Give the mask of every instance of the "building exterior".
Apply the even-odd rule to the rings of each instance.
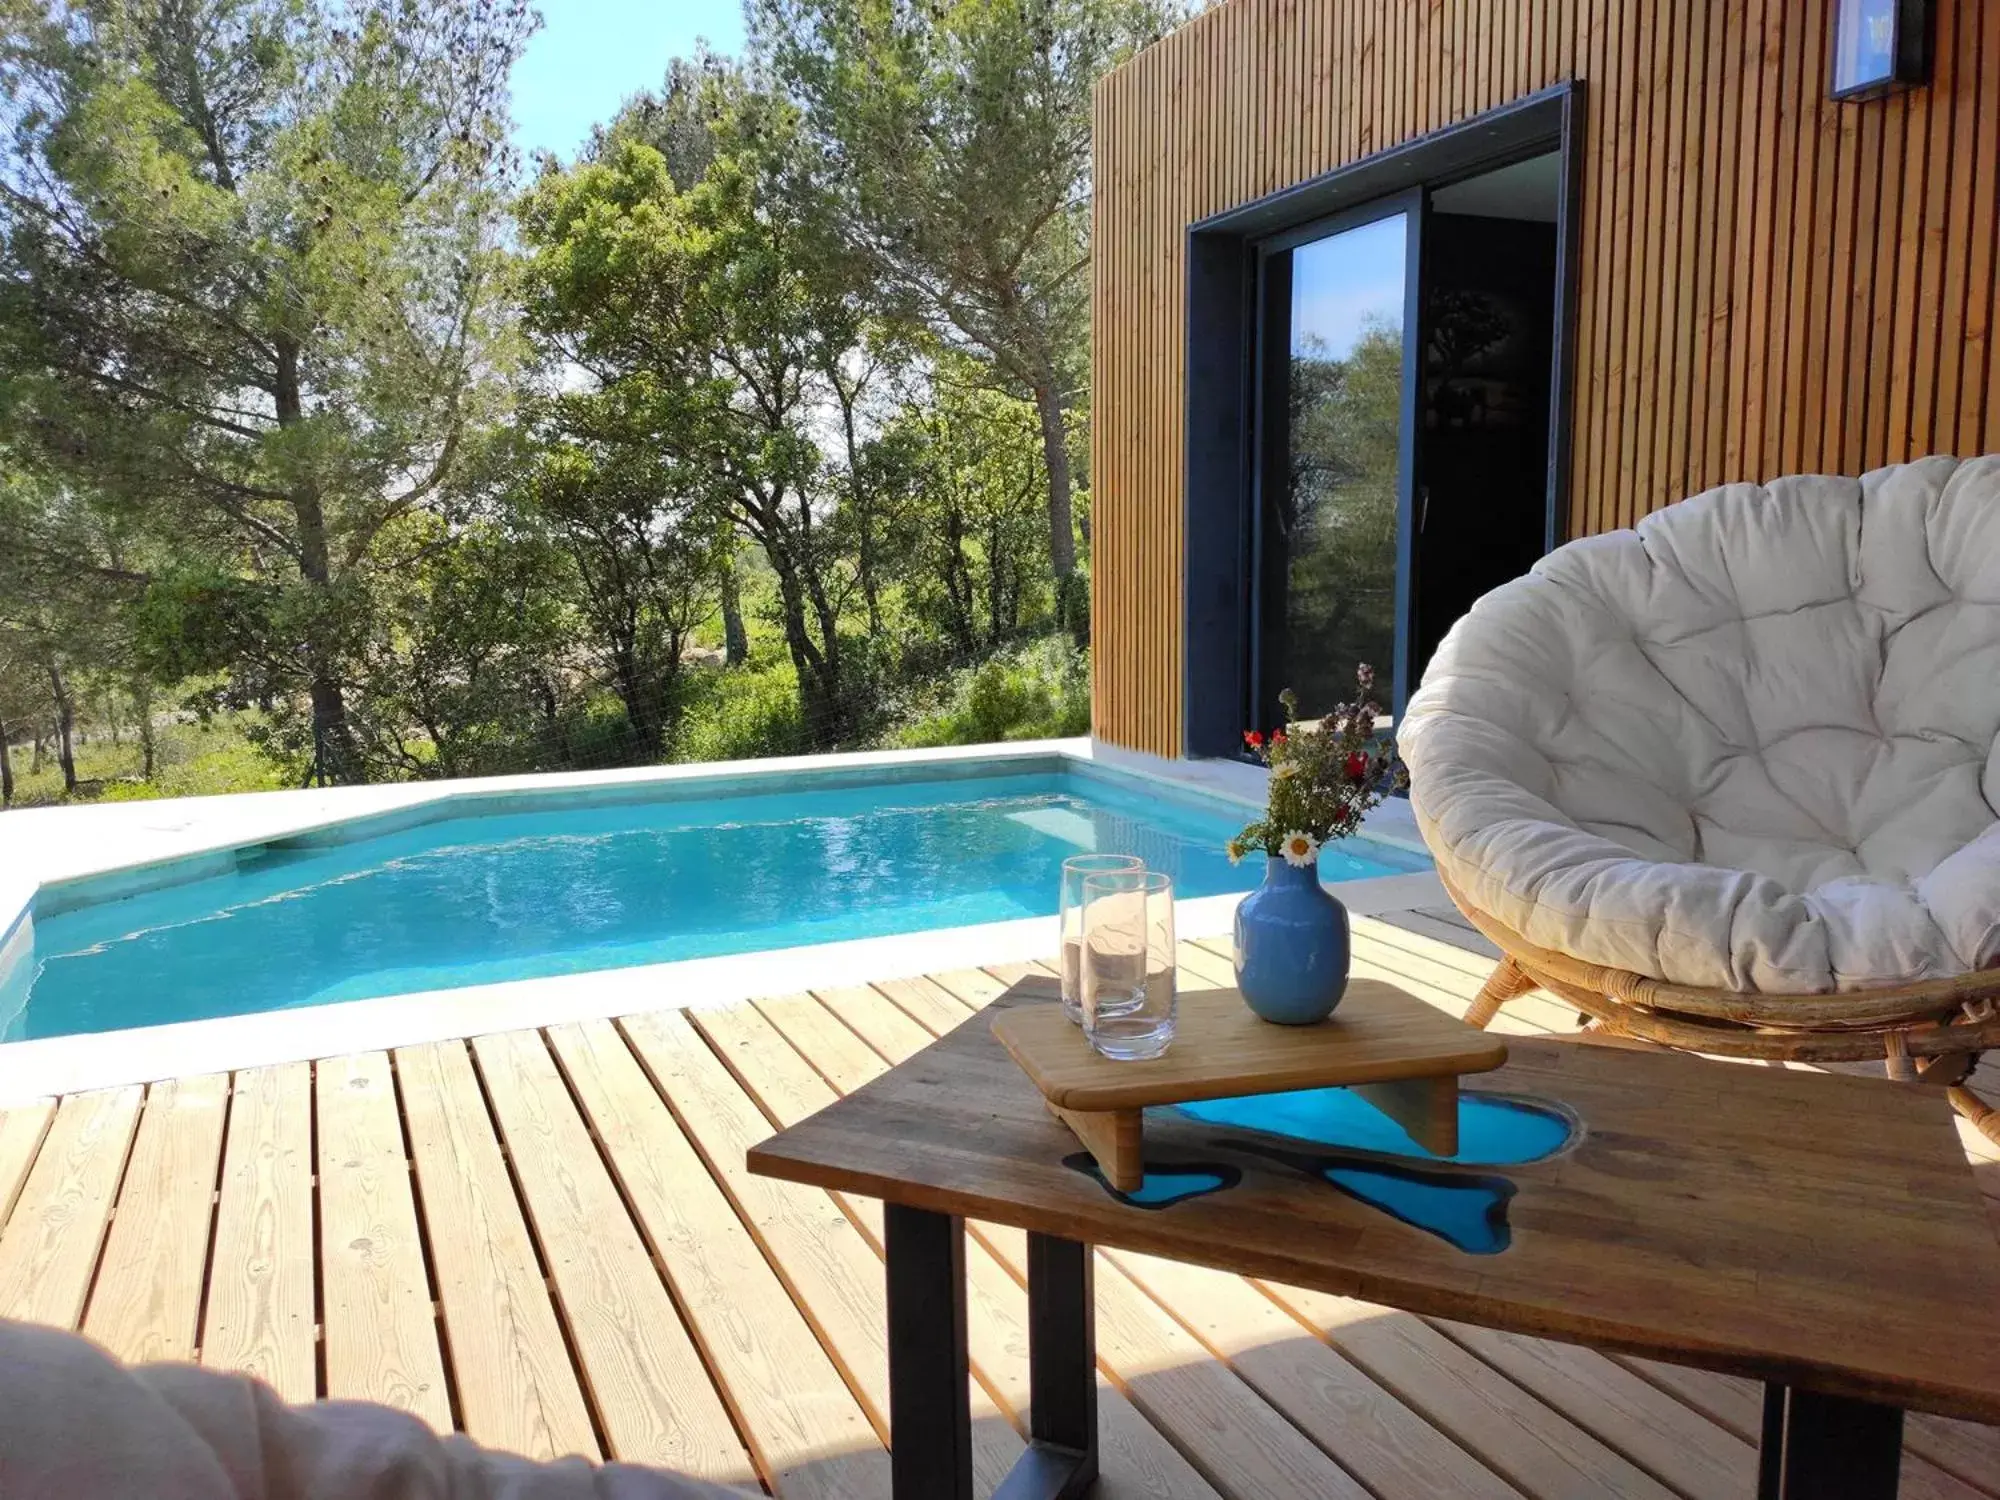
[[[1355,653],[1374,651],[1390,697],[1414,683],[1444,614],[1548,544],[1620,525],[1715,483],[1806,471],[1854,472],[1927,453],[2000,451],[1995,196],[2000,187],[2000,3],[1935,0],[1931,81],[1859,103],[1831,98],[1836,0],[1227,0],[1105,78],[1097,90],[1092,469],[1096,735],[1110,744],[1165,757],[1227,754],[1244,727],[1267,720],[1278,681],[1331,660],[1330,692]],[[1478,284],[1472,303],[1513,308],[1497,345],[1448,336],[1466,301],[1452,276],[1482,277],[1517,259],[1543,286],[1540,303]],[[1348,282],[1379,272],[1384,312],[1341,322]],[[1373,590],[1372,621],[1320,629],[1333,600]],[[1354,436],[1395,396],[1401,424]],[[1496,373],[1494,347],[1520,358]]]

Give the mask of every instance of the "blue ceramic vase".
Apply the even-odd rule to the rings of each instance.
[[[1339,1003],[1347,984],[1350,958],[1349,926],[1346,908],[1320,885],[1316,862],[1295,868],[1278,857],[1269,857],[1264,884],[1241,901],[1234,921],[1236,984],[1249,1008],[1263,1020],[1286,1025],[1308,1025],[1327,1018]]]

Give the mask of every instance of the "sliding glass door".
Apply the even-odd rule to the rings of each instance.
[[[1263,246],[1259,280],[1261,343],[1258,378],[1258,499],[1253,531],[1252,727],[1267,727],[1279,720],[1278,693],[1290,686],[1309,717],[1352,697],[1359,665],[1375,669],[1377,702],[1399,710],[1404,693],[1410,509],[1418,248],[1422,198],[1413,192],[1290,234]]]

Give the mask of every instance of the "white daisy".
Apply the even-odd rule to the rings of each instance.
[[[1319,852],[1319,843],[1309,834],[1298,830],[1285,834],[1280,843],[1280,851],[1287,864],[1295,868],[1303,868],[1312,863]]]

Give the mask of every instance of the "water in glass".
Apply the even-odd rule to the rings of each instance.
[[[1083,939],[1080,966],[1083,1024],[1092,1045],[1104,1056],[1121,1060],[1138,1060],[1160,1056],[1173,1041],[1177,1007],[1172,879],[1159,871],[1114,871],[1085,877]]]
[[[1063,861],[1060,879],[1059,918],[1060,970],[1062,978],[1062,1003],[1065,1013],[1073,1023],[1082,1024],[1083,881],[1090,875],[1144,870],[1143,860],[1133,855],[1092,853],[1072,856]]]

